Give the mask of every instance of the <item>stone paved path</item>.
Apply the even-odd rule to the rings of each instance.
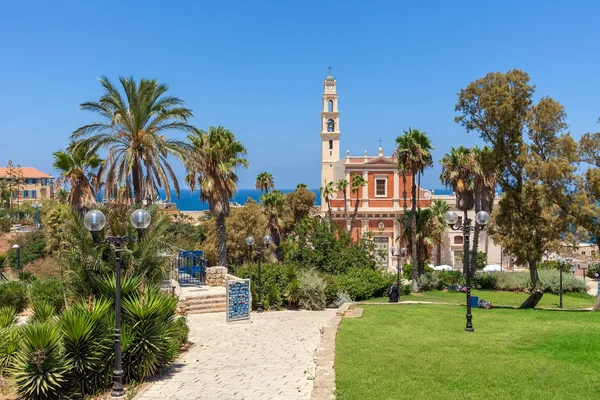
[[[190,327],[190,340],[196,345],[176,363],[171,372],[160,378],[135,399],[204,399],[208,400],[253,399],[279,399],[283,400],[310,399],[314,379],[316,354],[320,340],[322,327],[335,318],[336,309],[323,311],[289,311],[253,313],[251,322],[226,323],[224,313],[191,315],[187,317]]]

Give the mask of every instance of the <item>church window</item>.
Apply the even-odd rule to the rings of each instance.
[[[333,141],[331,140],[329,140],[329,148],[330,150],[333,149]]]
[[[327,132],[334,132],[335,129],[334,122],[332,119],[329,119],[327,122]]]
[[[333,102],[334,101],[330,100],[328,102],[328,110],[329,112],[333,112]]]
[[[463,236],[459,235],[458,235],[454,237],[454,245],[462,245],[464,244],[463,240]]]
[[[387,196],[387,179],[386,175],[381,177],[376,177],[375,182],[375,196],[379,197],[383,197]]]

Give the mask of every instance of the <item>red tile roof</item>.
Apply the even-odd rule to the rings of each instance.
[[[21,167],[23,179],[24,178],[53,178],[52,176],[41,171],[33,167]],[[0,178],[6,178],[7,176],[7,168],[3,167],[0,167]],[[16,175],[16,166],[15,168],[15,172],[14,172]]]

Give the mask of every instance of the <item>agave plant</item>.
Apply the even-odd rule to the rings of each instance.
[[[111,306],[114,306],[114,302],[116,291],[116,280],[114,275],[103,275],[96,277],[92,276],[92,289],[98,298],[107,300],[107,301],[111,302]],[[142,279],[138,276],[124,276],[121,280],[121,295],[122,299],[134,297],[138,295],[139,288],[142,283]]]
[[[31,322],[38,322],[40,323],[51,322],[55,315],[56,315],[56,311],[55,307],[45,301],[41,300],[33,304],[33,314],[31,318]]]
[[[10,369],[14,365],[14,361],[18,351],[20,348],[20,339],[18,329],[13,326],[5,328],[0,328],[0,336],[2,339],[0,342],[0,376],[4,374],[6,370]]]
[[[8,278],[6,274],[6,270],[8,266],[8,259],[7,254],[0,254],[0,281],[4,281],[8,280]]]
[[[0,329],[11,328],[16,322],[16,317],[17,313],[15,307],[6,306],[2,306],[0,309]]]
[[[113,345],[112,328],[109,324],[110,302],[103,300],[97,300],[89,303],[83,303],[63,313],[60,319],[60,325],[63,336],[64,356],[67,363],[71,368],[68,374],[69,381],[72,382],[74,395],[83,397],[94,394],[105,389],[110,382],[111,362]]]
[[[32,323],[24,326],[20,329],[21,339],[21,347],[14,360],[14,365],[10,368],[16,385],[19,398],[36,400],[57,399],[63,395],[67,382],[66,375],[69,368],[62,355],[61,346],[61,334],[57,325],[46,323]]]

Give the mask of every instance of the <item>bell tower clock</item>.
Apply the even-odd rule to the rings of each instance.
[[[321,186],[323,186],[325,181],[330,182],[334,181],[334,168],[333,164],[340,159],[340,152],[339,139],[341,134],[339,124],[338,95],[336,89],[336,80],[331,74],[331,67],[329,67],[329,74],[324,81],[324,90],[322,96],[321,129],[320,138],[321,136],[321,159],[322,163]]]

